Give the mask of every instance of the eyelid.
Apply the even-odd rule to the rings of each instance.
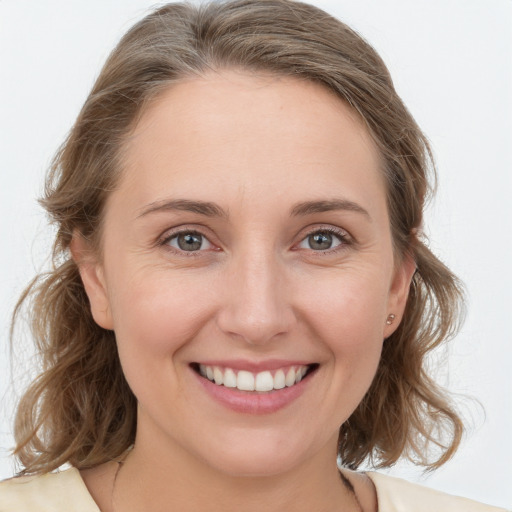
[[[334,253],[345,249],[349,246],[354,245],[355,241],[348,231],[339,227],[331,225],[323,225],[318,225],[310,226],[301,232],[299,242],[295,244],[292,249],[295,250],[305,250],[316,255],[325,255]],[[340,244],[330,249],[323,250],[303,249],[297,246],[301,243],[308,237],[318,232],[326,232],[339,238]]]
[[[206,238],[213,247],[214,252],[223,250],[218,244],[212,241],[213,236],[206,235],[205,231],[210,231],[207,227],[200,225],[182,225],[168,229],[161,235],[157,238],[156,245],[161,247],[166,246],[169,251],[177,253],[187,256],[197,256],[202,253],[212,251],[212,249],[206,249],[195,251],[186,251],[180,250],[168,245],[169,240],[181,234],[186,233],[196,234]],[[309,236],[318,232],[327,232],[334,235],[339,238],[341,243],[336,247],[322,251],[317,251],[310,249],[309,252],[319,255],[331,254],[340,250],[347,248],[347,246],[353,245],[357,242],[348,231],[337,226],[321,224],[316,224],[306,228],[301,231],[299,241],[293,245],[292,250],[303,250],[297,246]]]
[[[171,252],[182,255],[189,256],[196,256],[202,253],[212,251],[219,251],[221,250],[219,246],[211,240],[212,236],[209,236],[204,232],[208,230],[204,226],[190,225],[181,225],[167,230],[161,235],[158,238],[156,244],[157,246],[165,248]],[[212,248],[205,249],[194,251],[187,251],[176,248],[169,245],[169,241],[181,234],[192,234],[199,235],[205,238],[212,247]]]

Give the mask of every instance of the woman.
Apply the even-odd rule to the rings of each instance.
[[[367,459],[384,468],[407,456],[435,469],[450,458],[460,441],[462,424],[447,398],[423,371],[425,355],[455,331],[461,294],[455,277],[421,243],[422,208],[428,189],[430,147],[396,94],[383,62],[357,34],[314,7],[282,0],[258,1],[245,0],[192,7],[179,4],[164,6],[131,29],[108,60],[50,173],[44,204],[59,227],[55,247],[56,269],[33,284],[33,332],[43,354],[45,370],[21,400],[16,424],[17,454],[28,476],[1,484],[2,510],[34,510],[34,506],[96,511],[228,509],[385,511],[398,510],[499,510],[465,500],[441,495],[377,474],[352,472]],[[441,450],[430,459],[424,447],[433,443]],[[48,474],[66,462],[75,467],[60,473]]]

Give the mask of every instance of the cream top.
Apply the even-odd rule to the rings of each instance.
[[[37,476],[29,476],[14,478],[0,482],[0,512],[101,512],[89,493],[77,469],[72,468],[63,471]],[[366,473],[376,486],[379,506],[379,512],[506,512],[505,509],[489,506],[467,499],[453,496],[396,478],[373,472]]]

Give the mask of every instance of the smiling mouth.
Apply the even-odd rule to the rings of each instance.
[[[191,364],[192,369],[202,377],[219,386],[251,392],[267,393],[294,386],[311,375],[320,366],[316,363],[307,365],[299,365],[284,367],[276,370],[268,371],[263,371],[255,373],[244,370],[236,370],[228,367],[212,366],[195,363]]]

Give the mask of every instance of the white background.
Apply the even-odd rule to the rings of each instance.
[[[351,25],[375,46],[390,68],[397,89],[432,142],[440,174],[440,193],[430,207],[427,218],[432,249],[466,282],[469,295],[469,311],[466,326],[449,348],[448,372],[440,376],[452,391],[477,398],[483,405],[486,413],[465,398],[459,401],[470,423],[470,431],[458,455],[436,474],[423,477],[419,471],[402,465],[392,472],[449,492],[503,506],[512,507],[512,274],[512,0],[328,0],[314,2]],[[11,428],[14,381],[19,392],[20,377],[9,378],[8,323],[14,302],[25,284],[43,264],[51,243],[51,234],[35,198],[41,194],[44,171],[77,114],[107,54],[121,35],[155,4],[146,0],[0,0],[0,400],[0,479],[13,473],[13,465],[7,454],[12,445]],[[17,375],[24,375],[30,360],[16,360]]]

